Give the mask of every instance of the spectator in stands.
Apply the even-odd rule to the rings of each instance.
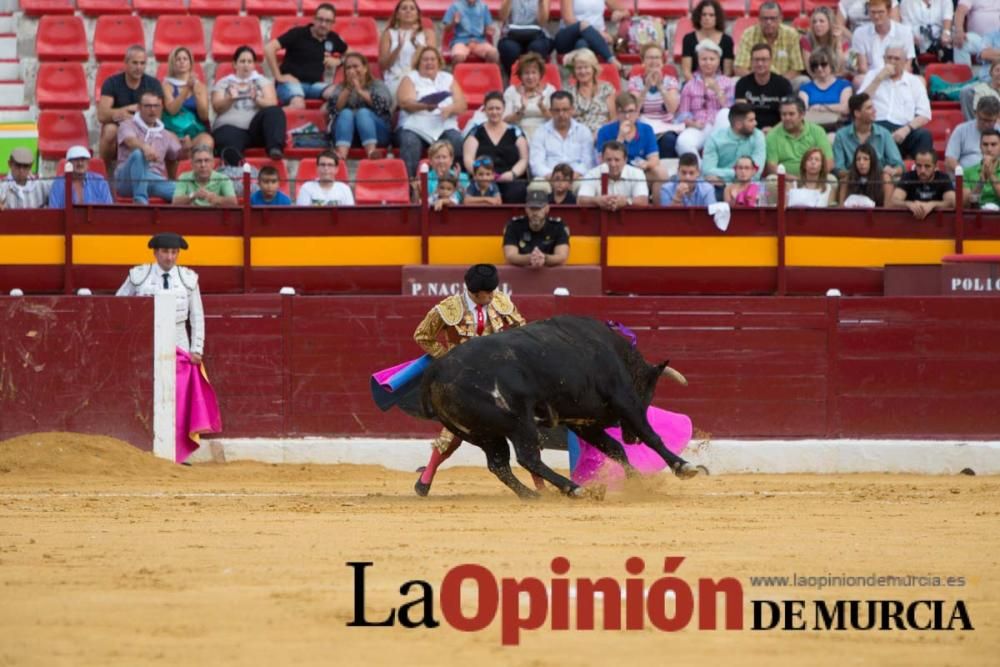
[[[847,80],[835,77],[833,73],[833,61],[830,57],[830,52],[821,47],[809,56],[809,69],[813,76],[812,80],[802,85],[799,90],[799,96],[807,106],[806,119],[817,124],[829,131],[835,131],[848,116],[848,101],[852,93],[851,85]]]
[[[141,95],[138,112],[131,118],[125,120],[118,126],[117,167],[114,173],[117,195],[127,197],[131,196],[135,204],[148,205],[150,196],[172,201],[176,184],[167,179],[168,173],[172,174],[176,161],[185,157],[186,153],[176,135],[166,129],[161,119],[163,108],[163,95],[154,91],[146,91]]]
[[[647,181],[642,171],[627,163],[627,148],[616,140],[605,143],[601,153],[602,163],[586,173],[577,192],[577,203],[583,206],[597,206],[606,210],[615,211],[634,206],[639,207],[649,206],[649,194]],[[607,194],[602,194],[602,174],[608,174]]]
[[[278,170],[273,166],[268,165],[261,167],[258,176],[258,188],[250,197],[250,206],[288,206],[292,203],[289,197],[280,190],[280,176]]]
[[[849,197],[863,197],[868,199],[873,207],[882,207],[890,200],[893,189],[892,175],[894,168],[890,166],[883,166],[875,148],[870,143],[862,143],[857,145],[840,183],[838,201],[846,205]]]
[[[696,47],[699,60],[699,68],[692,79],[686,83],[681,93],[681,100],[675,120],[684,122],[686,128],[679,135],[676,144],[677,154],[698,153],[715,127],[722,127],[728,122],[728,109],[734,102],[734,80],[719,73],[721,51],[720,46],[709,40],[705,40]]]
[[[551,118],[549,107],[551,95],[557,90],[549,83],[544,81],[545,62],[537,53],[527,52],[518,61],[518,74],[520,81],[519,85],[509,84],[503,95],[505,105],[504,120],[520,127],[525,134],[529,144],[537,128]]]
[[[969,205],[989,206],[995,210],[1000,204],[1000,131],[992,129],[983,132],[981,139],[981,151],[983,158],[980,163],[969,168],[964,174],[965,200]]]
[[[874,163],[881,166],[885,180],[891,181],[902,173],[903,163],[899,150],[890,132],[883,127],[875,123],[875,107],[868,94],[861,93],[850,98],[848,104],[852,122],[836,132],[833,146],[834,152],[834,174],[843,179],[854,164],[856,151],[860,145],[869,145],[877,158]]]
[[[527,182],[526,177],[529,161],[529,152],[527,139],[518,126],[508,124],[504,119],[504,107],[503,96],[497,91],[490,91],[484,98],[483,110],[487,118],[486,122],[478,126],[466,137],[463,147],[463,163],[467,171],[475,176],[473,165],[478,158],[489,157],[496,172],[497,185],[505,203],[521,203],[525,201]]]
[[[900,6],[901,22],[909,27],[914,37],[917,53],[929,53],[937,55],[947,55],[947,59],[951,61],[952,28],[954,9],[952,0],[902,0]]]
[[[451,58],[454,63],[466,62],[470,55],[486,62],[496,63],[500,60],[497,50],[491,43],[486,30],[492,23],[492,17],[489,8],[484,0],[453,0],[442,21],[442,25],[455,28],[450,45]]]
[[[428,192],[433,193],[437,191],[437,185],[440,178],[452,176],[457,179],[458,189],[460,194],[468,188],[470,181],[468,175],[459,166],[456,162],[453,144],[449,141],[441,140],[430,145],[427,152],[429,165],[428,176]]]
[[[336,181],[336,175],[339,164],[339,159],[333,150],[325,150],[316,157],[317,171],[317,178],[298,185],[296,206],[353,206],[355,202],[351,189],[347,184]]]
[[[691,14],[694,31],[686,34],[682,40],[682,53],[681,64],[684,80],[689,81],[698,67],[698,60],[696,52],[697,45],[704,40],[711,40],[720,46],[722,57],[722,72],[727,76],[733,76],[734,50],[734,44],[732,38],[725,33],[725,16],[722,8],[718,0],[701,0],[694,8]]]
[[[388,88],[383,82],[372,77],[367,58],[363,55],[353,51],[345,54],[342,60],[344,75],[343,81],[332,87],[327,102],[335,148],[339,158],[345,161],[356,137],[360,143],[368,159],[379,159],[385,156],[384,148],[390,144],[390,129],[393,101]]]
[[[195,145],[205,145],[214,146],[214,140],[208,132],[209,122],[209,94],[206,85],[195,76],[193,56],[187,47],[177,46],[171,52],[167,61],[167,76],[163,83],[164,109],[162,119],[166,128],[177,136],[186,148]]]
[[[836,204],[838,192],[838,183],[836,177],[829,173],[828,168],[830,162],[821,149],[817,148],[810,148],[803,155],[796,169],[797,177],[793,177],[793,186],[788,190],[786,198],[788,207],[824,208]]]
[[[545,28],[549,20],[549,0],[503,0],[499,10],[499,18],[503,25],[501,37],[498,44],[499,57],[505,74],[510,75],[513,65],[524,55],[530,53],[538,54],[543,62],[547,62],[554,46],[553,42]]]
[[[832,170],[834,165],[832,149],[825,130],[820,126],[805,120],[805,104],[799,97],[789,97],[782,100],[780,107],[782,123],[771,130],[766,138],[767,160],[767,173],[775,174],[779,165],[784,165],[787,174],[794,176],[799,175],[800,164],[807,151],[813,148],[819,149],[824,157],[824,174]]]
[[[548,216],[549,208],[548,194],[542,189],[532,189],[527,194],[525,215],[512,218],[506,225],[503,236],[503,250],[506,262],[511,265],[536,269],[566,264],[569,254],[569,230],[561,218]]]
[[[738,102],[729,109],[729,127],[718,127],[705,143],[702,171],[706,180],[716,186],[732,183],[739,176],[735,168],[740,157],[748,157],[755,166],[754,178],[762,177],[766,161],[766,147],[765,136],[756,126],[755,114],[749,104]]]
[[[931,121],[931,109],[926,87],[923,80],[907,71],[907,64],[905,46],[892,42],[885,50],[885,66],[879,70],[872,70],[866,75],[860,90],[869,95],[875,107],[877,123],[890,131],[903,156],[912,156],[931,149],[933,142],[931,134],[923,126]]]
[[[935,209],[955,209],[955,192],[950,177],[936,168],[938,154],[932,149],[919,152],[915,157],[914,170],[904,173],[894,190],[889,206],[893,208],[908,208],[916,219],[923,220]]]
[[[837,24],[844,28],[849,28],[855,30],[864,25],[871,23],[871,19],[868,9],[868,0],[840,0],[836,17]],[[891,0],[891,6],[890,15],[893,20],[900,21],[899,0]]]
[[[1000,115],[1000,98],[992,97],[983,97],[976,108],[976,119],[959,124],[952,132],[949,138],[945,154],[945,162],[946,170],[950,173],[954,173],[955,167],[960,165],[964,169],[983,161],[980,147],[982,132],[991,129],[1000,129],[998,122]]]
[[[446,174],[438,178],[436,190],[430,194],[428,203],[434,210],[440,212],[445,206],[460,205],[462,202],[462,194],[458,189],[458,180],[454,174]]]
[[[592,131],[573,118],[574,108],[572,93],[557,90],[550,98],[550,107],[551,119],[544,124],[536,132],[530,144],[529,157],[532,175],[536,178],[548,178],[559,164],[568,165],[578,178],[594,166],[594,144]]]
[[[735,74],[742,77],[758,70],[752,66],[751,60],[760,43],[768,46],[771,57],[769,64],[772,72],[777,75],[783,76],[790,81],[795,81],[802,77],[804,67],[798,33],[793,27],[782,24],[781,9],[777,2],[769,1],[762,4],[759,11],[759,23],[745,30],[737,47],[735,62]]]
[[[968,64],[971,53],[979,53],[983,46],[983,40],[994,33],[1000,31],[1000,5],[994,0],[959,0],[955,10],[952,39],[955,51],[955,61]],[[987,62],[997,57],[980,53],[981,60]],[[993,42],[993,48],[1000,47],[999,43]]]
[[[264,147],[272,160],[282,160],[286,134],[286,118],[278,104],[274,85],[256,70],[256,53],[248,46],[244,45],[237,48],[233,56],[234,72],[217,81],[212,90],[212,105],[216,115],[213,127],[216,151],[230,164],[238,163],[237,154],[241,159],[247,147]]]
[[[665,206],[703,207],[716,203],[716,195],[715,188],[709,183],[700,178],[700,173],[698,156],[693,153],[685,153],[680,156],[678,164],[678,173],[673,179],[663,185],[660,194],[660,202]]]
[[[100,157],[106,162],[108,173],[112,173],[116,157],[119,161],[123,158],[117,154],[118,144],[118,125],[134,116],[139,110],[140,98],[145,91],[155,92],[162,98],[163,93],[161,85],[155,78],[145,74],[147,55],[143,45],[133,45],[126,50],[124,71],[111,76],[103,82],[97,106],[97,119],[101,126],[101,136],[99,146]]]
[[[191,165],[193,170],[179,175],[173,198],[173,205],[190,205],[206,207],[236,206],[238,202],[233,183],[226,175],[215,171],[215,160],[212,148],[208,146],[197,146],[192,149]]]
[[[33,172],[36,157],[30,149],[20,147],[12,149],[8,162],[9,169],[6,178],[0,182],[0,210],[27,209],[43,208],[48,203],[51,186],[51,181],[37,178]]]
[[[463,196],[463,203],[470,205],[500,205],[502,202],[500,190],[497,185],[493,159],[488,156],[484,156],[474,159],[469,170],[473,175],[473,181],[468,187]]]
[[[66,159],[72,166],[71,186],[72,196],[72,203],[76,205],[101,204],[109,205],[114,203],[107,181],[101,174],[88,171],[89,161],[91,157],[90,152],[85,146],[71,146],[66,152]],[[54,180],[49,194],[48,207],[53,208],[63,208],[65,204],[65,175],[59,175]]]
[[[621,66],[611,48],[612,40],[606,26],[604,16],[606,6],[612,11],[611,20],[617,22],[629,16],[630,12],[622,3],[620,7],[617,0],[560,0],[561,21],[559,29],[555,36],[554,44],[558,54],[565,54],[578,49],[586,49],[620,70]]]
[[[634,94],[624,91],[616,99],[617,120],[602,127],[597,136],[596,148],[599,153],[604,144],[610,141],[616,141],[626,146],[628,163],[641,169],[649,182],[649,188],[654,197],[655,205],[659,187],[668,177],[666,166],[660,162],[658,146],[652,127],[638,120],[638,104]]]
[[[881,71],[886,65],[883,55],[891,44],[902,45],[905,68],[909,70],[915,57],[914,39],[909,27],[891,18],[889,7],[890,0],[869,0],[868,4],[871,23],[858,28],[853,34],[852,48],[857,54],[856,76],[854,82],[860,91],[864,89],[863,80],[868,73]]]
[[[397,142],[400,148],[400,155],[406,165],[411,178],[415,178],[418,163],[425,146],[442,139],[451,142],[455,156],[461,154],[462,136],[458,128],[457,117],[466,111],[466,100],[461,88],[451,74],[442,70],[444,62],[440,53],[434,46],[426,45],[417,50],[414,60],[416,68],[408,73],[401,82],[397,94],[397,100],[400,111],[397,134]]]
[[[313,20],[309,25],[294,27],[265,45],[264,56],[271,73],[278,73],[275,79],[277,86],[276,92],[281,104],[298,109],[305,108],[305,99],[320,99],[326,86],[326,74],[331,75],[340,63],[340,58],[348,50],[348,46],[332,28],[335,21],[335,7],[325,1],[316,8]],[[285,49],[285,55],[279,69],[277,52]]]
[[[664,49],[658,44],[645,44],[641,50],[642,63],[644,70],[641,75],[634,75],[628,81],[628,91],[636,97],[640,111],[639,120],[651,126],[657,140],[659,157],[676,157],[676,141],[679,133],[684,127],[674,119],[680,103],[680,85],[676,77],[664,74]]]
[[[745,154],[737,158],[733,167],[734,177],[730,183],[725,187],[723,200],[731,206],[756,207],[760,205],[763,193],[762,186],[757,180],[761,167],[757,166],[752,158]]]
[[[972,87],[972,108],[977,109],[980,102],[983,98],[991,97],[1000,100],[1000,49],[997,50],[997,59],[989,66],[989,81],[980,82]]]
[[[383,80],[394,98],[400,82],[413,68],[413,58],[417,49],[423,46],[437,46],[437,38],[434,28],[423,26],[421,9],[415,0],[399,0],[381,36],[379,46],[379,63],[383,76]]]
[[[600,66],[593,52],[583,48],[567,56],[564,62],[572,71],[573,76],[565,90],[572,95],[575,106],[575,118],[589,129],[595,138],[598,130],[610,120],[611,111],[614,107],[615,89],[609,82],[599,79]]]
[[[834,17],[834,11],[824,5],[815,8],[810,18],[810,27],[800,39],[800,47],[804,63],[810,63],[811,55],[822,50],[827,52],[826,58],[831,64],[831,76],[840,77],[847,75],[848,57],[851,45],[851,40],[844,27],[836,23]]]
[[[757,125],[765,134],[780,121],[779,105],[781,100],[794,94],[792,85],[788,79],[772,70],[772,54],[771,47],[761,42],[752,48],[751,57],[752,73],[742,76],[735,84],[735,100],[749,103],[756,115]]]
[[[572,167],[567,164],[563,163],[555,166],[548,178],[551,191],[548,200],[550,204],[561,205],[577,205],[576,196],[574,192],[574,180],[576,175]]]

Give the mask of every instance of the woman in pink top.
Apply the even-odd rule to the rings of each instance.
[[[734,101],[735,80],[720,74],[721,48],[711,40],[703,40],[696,48],[699,64],[699,68],[691,80],[686,83],[681,93],[681,98],[676,120],[685,124],[686,128],[678,137],[675,149],[680,156],[686,153],[698,153],[704,144],[707,137],[719,122],[721,127],[728,123],[728,109]]]
[[[646,44],[641,51],[643,70],[641,74],[632,76],[628,81],[628,91],[636,96],[640,112],[640,120],[650,125],[656,135],[660,157],[677,157],[675,146],[678,133],[682,128],[675,120],[675,115],[680,103],[680,84],[676,78],[664,73],[664,52],[662,47],[656,44]]]

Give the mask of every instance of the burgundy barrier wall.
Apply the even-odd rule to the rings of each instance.
[[[691,414],[697,427],[717,437],[1000,437],[1000,354],[1000,297],[823,298],[537,297],[517,300],[529,320],[564,312],[618,320],[637,331],[641,350],[652,362],[667,358],[690,379],[690,387],[662,384],[656,404]],[[333,435],[376,436],[430,436],[436,428],[395,411],[380,413],[369,398],[368,379],[372,371],[420,355],[410,335],[434,300],[406,297],[217,296],[207,296],[207,370],[220,395],[226,437]],[[34,430],[66,428],[111,434],[148,447],[149,397],[140,398],[149,381],[151,334],[141,299],[55,297],[0,300],[2,312],[16,315],[18,333],[2,335],[4,389],[0,396],[0,438]],[[20,365],[23,329],[49,311],[58,314],[34,349],[33,363],[45,365],[45,373]],[[10,394],[6,377],[15,378],[15,387],[42,375],[46,379],[28,394]],[[94,351],[84,350],[84,342],[105,339]],[[25,414],[9,418],[11,406]],[[34,304],[47,304],[47,311],[36,311]]]

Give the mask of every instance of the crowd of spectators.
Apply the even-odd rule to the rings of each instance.
[[[484,0],[454,0],[443,18],[453,37],[445,54],[434,29],[424,23],[418,0],[399,0],[380,39],[377,77],[369,60],[333,31],[335,7],[320,3],[308,25],[293,28],[266,43],[262,57],[275,78],[264,76],[253,48],[241,45],[233,55],[232,71],[209,85],[197,77],[191,52],[182,46],[170,52],[164,82],[146,75],[147,54],[140,45],[127,50],[123,71],[104,81],[96,111],[101,126],[99,148],[109,179],[89,170],[90,150],[78,145],[67,152],[74,203],[112,203],[114,194],[144,205],[154,198],[183,205],[235,206],[239,194],[216,163],[237,167],[249,148],[262,148],[271,159],[281,161],[287,148],[284,106],[300,108],[321,100],[329,121],[316,164],[317,179],[298,185],[297,205],[353,205],[351,188],[335,179],[341,163],[358,147],[369,160],[397,151],[418,199],[421,163],[428,165],[430,202],[436,208],[464,204],[523,204],[539,180],[553,203],[616,208],[651,205],[701,206],[721,201],[738,206],[776,205],[778,172],[788,175],[787,205],[907,207],[919,219],[939,208],[954,207],[954,170],[962,167],[969,200],[983,206],[997,203],[997,167],[993,144],[1000,110],[1000,2],[991,0],[931,0],[841,0],[836,10],[819,6],[800,29],[783,22],[780,4],[766,1],[736,43],[727,32],[724,11],[716,0],[700,0],[691,11],[694,30],[682,37],[680,72],[667,62],[667,44],[647,42],[619,94],[602,69],[602,61],[623,75],[612,24],[628,19],[631,11],[614,0],[561,0],[559,29],[550,32],[548,0],[503,0],[497,27]],[[919,75],[919,55],[977,66],[979,79],[968,84],[969,120],[953,129],[943,156],[936,153],[928,126],[934,116],[926,81]],[[65,183],[46,183],[23,170],[35,157],[22,149],[10,154],[10,173],[0,188],[0,207],[64,206]],[[499,63],[510,84],[487,93],[481,108],[470,110],[465,92],[447,64],[471,60]],[[274,185],[275,170],[261,170],[250,201],[264,206],[291,203]],[[553,52],[561,55],[568,82],[558,90],[545,75]],[[181,160],[190,160],[190,172],[176,173]]]

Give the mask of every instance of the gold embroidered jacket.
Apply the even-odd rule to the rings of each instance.
[[[476,314],[467,308],[464,292],[448,297],[431,309],[414,332],[414,339],[422,349],[436,359],[443,356],[449,349],[476,336]],[[486,306],[486,323],[483,336],[510,328],[520,326],[526,323],[514,304],[504,292],[496,291],[490,304]],[[440,335],[443,330],[445,343],[441,342]]]

